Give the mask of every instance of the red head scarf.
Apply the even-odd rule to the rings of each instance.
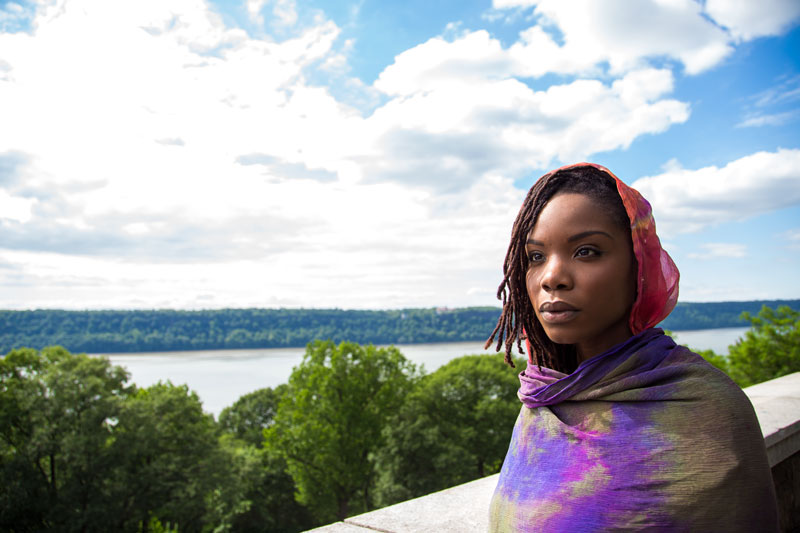
[[[590,166],[607,174],[614,179],[618,191],[630,221],[633,249],[638,265],[637,296],[632,308],[629,320],[630,329],[634,335],[656,325],[669,315],[677,303],[678,295],[679,271],[668,254],[662,247],[656,232],[655,222],[649,202],[636,190],[624,183],[605,167],[590,163],[579,163],[559,168],[553,173],[575,167]]]

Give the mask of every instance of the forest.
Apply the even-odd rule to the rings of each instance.
[[[424,376],[395,347],[379,348],[347,342],[316,341],[309,344],[303,360],[286,384],[245,394],[216,419],[204,412],[199,398],[184,385],[160,383],[143,389],[127,382],[127,372],[101,357],[73,354],[60,347],[12,350],[0,362],[0,530],[18,532],[40,531],[127,532],[205,531],[278,532],[300,531],[499,471],[518,410],[516,371],[504,365],[501,356],[463,356]]]
[[[402,344],[485,340],[494,328],[501,309],[493,307],[454,308],[440,308],[387,310],[293,309],[231,309],[188,311],[168,310],[116,310],[74,311],[58,310],[0,311],[0,354],[22,346],[40,349],[58,344],[73,352],[104,353],[285,347],[302,347],[314,339],[380,344]],[[757,313],[764,304],[773,308],[781,304],[800,309],[800,300],[697,303],[680,302],[661,326],[673,330],[686,330],[746,326],[742,312]]]
[[[51,531],[100,532],[297,532],[494,473],[500,469],[519,408],[517,370],[503,364],[501,355],[464,355],[425,375],[395,347],[382,348],[345,341],[316,340],[308,344],[302,361],[293,371],[287,384],[246,394],[215,417],[205,412],[197,395],[185,386],[167,382],[141,388],[130,382],[127,372],[105,358],[74,354],[61,347],[12,349],[0,361],[0,530],[15,532]],[[800,371],[800,311],[784,306],[743,315],[750,328],[725,358],[709,351],[700,353],[743,386]]]

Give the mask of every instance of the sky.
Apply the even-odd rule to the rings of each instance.
[[[589,160],[606,166],[651,201],[661,240],[681,271],[681,302],[800,298],[800,3],[796,0],[461,0],[457,1],[293,0],[139,0],[131,3],[102,0],[0,0],[0,309],[199,309],[255,307],[382,309],[495,305],[511,226],[528,188],[545,172],[566,164]]]

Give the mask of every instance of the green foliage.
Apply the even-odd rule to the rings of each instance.
[[[742,314],[742,318],[750,322],[751,327],[739,341],[729,347],[728,357],[717,354],[711,350],[696,351],[713,365],[726,373],[741,387],[746,387],[785,375],[800,371],[800,311],[794,310],[787,306],[780,306],[774,310],[764,305],[756,317],[746,312]]]
[[[307,345],[303,362],[294,369],[288,384],[247,393],[220,414],[219,423],[203,411],[199,398],[185,386],[162,383],[141,389],[127,383],[127,373],[104,358],[72,354],[62,347],[14,349],[0,360],[0,531],[244,532],[277,531],[296,532],[378,506],[418,496],[499,471],[519,408],[517,371],[504,366],[499,356],[463,356],[422,377],[395,347],[381,349],[349,342],[317,341]],[[54,337],[95,346],[169,348],[268,345],[289,345],[316,335],[373,339],[378,342],[483,339],[497,317],[497,308],[440,311],[429,309],[382,312],[354,312],[334,310],[226,310],[218,312],[29,312],[26,333],[40,340]],[[800,311],[784,306],[741,315],[752,327],[725,358],[708,349],[699,353],[743,386],[800,371]],[[724,317],[730,309],[679,307],[677,314],[705,327],[713,327],[699,318],[713,311]],[[0,340],[20,324],[7,312],[0,312]]]
[[[382,311],[323,309],[237,309],[190,311],[163,310],[149,311],[66,311],[60,310],[0,311],[0,352],[21,346],[41,347],[58,343],[74,351],[98,353],[215,349],[290,347],[301,347],[316,339],[382,344],[485,340],[499,317],[500,308],[484,307],[447,310],[435,309],[413,309]]]
[[[236,473],[235,490],[216,494],[217,499],[228,498],[230,502],[216,507],[222,511],[211,523],[228,524],[231,531],[243,533],[256,533],[265,531],[284,532],[304,531],[319,524],[313,520],[308,510],[295,499],[296,487],[292,478],[288,473],[284,458],[271,449],[263,448],[263,431],[272,425],[280,401],[287,388],[285,384],[274,389],[265,388],[246,394],[220,414],[219,425],[225,433],[222,438],[223,447],[231,455]],[[229,513],[236,501],[241,502],[233,515]]]
[[[149,521],[146,526],[142,523],[139,524],[139,528],[137,533],[180,533],[177,527],[173,528],[169,522],[163,524],[157,517],[153,516]]]
[[[185,386],[161,383],[143,389],[127,384],[128,374],[104,358],[74,355],[59,347],[13,350],[0,360],[0,531],[242,532],[277,531],[296,532],[378,506],[418,496],[499,471],[519,408],[517,371],[504,366],[500,356],[463,356],[422,377],[395,347],[381,349],[349,342],[317,341],[307,345],[303,362],[294,369],[288,384],[247,393],[220,414],[219,423],[203,411],[199,398]],[[757,315],[743,314],[752,327],[725,358],[709,350],[699,353],[744,386],[800,370],[800,312],[783,305],[774,310],[765,306]],[[400,335],[404,341],[423,340],[457,330],[463,317],[477,329],[491,309],[451,311],[411,310],[366,316],[337,310],[315,314],[299,309],[293,320],[328,317],[314,326],[323,330],[349,324],[349,332],[373,319],[387,326],[378,335]],[[208,329],[219,342],[251,342],[262,310],[228,310],[203,322],[199,315],[151,315],[156,322],[167,316],[175,318],[166,329],[151,328],[140,314],[123,315],[120,332],[132,326],[135,338],[155,343]],[[272,342],[294,342],[298,337],[282,335],[292,324],[283,310],[269,316],[280,323],[268,335]],[[106,317],[88,313],[79,320],[67,315],[70,328],[101,331]],[[57,334],[57,327],[50,323],[43,334]]]
[[[113,479],[114,489],[123,505],[117,516],[117,530],[131,530],[134,524],[145,523],[154,515],[173,524],[183,531],[200,531],[205,522],[206,498],[223,480],[229,466],[223,453],[218,449],[216,428],[212,417],[202,411],[202,406],[197,396],[184,385],[176,386],[168,382],[137,390],[124,404],[114,431],[117,470]]]
[[[233,405],[222,410],[219,417],[219,424],[222,430],[232,434],[238,438],[261,449],[263,442],[263,431],[272,424],[281,398],[285,393],[287,386],[283,384],[274,388],[263,388],[241,396]]]
[[[424,376],[403,405],[390,419],[384,430],[385,445],[379,452],[377,462],[380,466],[379,501],[384,505],[412,498],[498,472],[506,452],[515,420],[520,410],[520,403],[516,394],[519,384],[517,370],[504,366],[502,356],[471,355],[454,359],[431,374]],[[524,366],[524,361],[517,360],[518,367]]]
[[[185,387],[161,383],[142,390],[126,384],[128,377],[124,369],[110,365],[107,359],[72,354],[55,346],[38,352],[30,349],[13,350],[0,360],[0,530],[7,531],[200,531],[230,523],[249,506],[241,499],[226,497],[240,489],[238,474],[250,468],[260,469],[260,457],[246,465],[218,443],[218,430],[211,416],[203,413],[200,400]]]
[[[422,436],[436,435],[436,445],[431,452],[438,480],[431,485],[433,471],[424,471],[428,485],[437,488],[497,470],[508,438],[495,428],[509,429],[513,420],[502,397],[508,395],[503,379],[515,382],[514,372],[504,367],[499,357],[466,358],[475,364],[453,363],[422,381],[413,365],[395,348],[378,348],[349,343],[318,342],[308,345],[303,363],[294,370],[289,384],[246,394],[221,414],[219,425],[203,409],[198,397],[186,387],[167,382],[140,389],[126,383],[128,375],[102,358],[74,355],[61,348],[12,350],[0,363],[0,529],[12,531],[267,531],[302,531],[350,513],[368,510],[376,504],[376,474],[381,472],[382,504],[409,480],[409,458],[419,450],[409,452],[393,468],[383,459],[394,444],[387,424],[408,422],[394,414],[415,415],[403,403],[415,384],[421,384],[413,406],[425,408],[418,430]],[[452,458],[464,460],[472,466],[465,468]],[[426,484],[419,482],[411,487],[418,490]]]
[[[35,310],[29,311],[0,311],[0,353],[22,346],[39,347],[59,344],[71,350],[99,353],[217,349],[287,347],[301,347],[316,339],[382,344],[469,341],[483,341],[493,329],[501,311],[495,306],[457,309],[409,309],[380,311],[325,309],[234,309],[191,311],[164,310],[96,311]],[[740,317],[743,311],[755,313],[764,305],[775,306],[785,304],[800,309],[800,300],[771,301],[692,303],[680,302],[661,325],[668,328],[682,330],[743,326],[748,323]]]
[[[764,306],[756,317],[744,312],[743,318],[751,323],[751,329],[746,332],[745,337],[729,348],[728,363],[729,374],[740,386],[744,387],[795,372],[800,371],[800,311],[794,310],[787,306],[781,306],[774,310]]]
[[[774,307],[782,305],[787,305],[794,308],[800,308],[800,300],[764,300],[760,301],[738,301],[697,303],[691,302],[679,302],[671,313],[659,326],[675,330],[686,330],[709,329],[728,327],[745,327],[749,323],[742,313],[756,313],[764,306]]]
[[[62,531],[99,531],[111,528],[112,517],[105,510],[115,509],[114,498],[105,482],[115,472],[113,426],[122,409],[122,403],[130,390],[125,385],[128,376],[120,367],[112,367],[106,359],[71,354],[58,346],[39,351],[27,349],[13,350],[0,361],[0,526],[2,530],[27,531],[54,529]]]
[[[297,486],[299,501],[309,506],[319,520],[324,522],[344,518],[354,512],[366,511],[372,507],[371,489],[374,483],[374,455],[384,443],[382,431],[389,416],[401,407],[415,377],[415,368],[395,347],[379,348],[346,342],[337,345],[330,341],[318,341],[308,345],[302,363],[292,371],[287,390],[280,403],[274,424],[265,431],[266,446],[280,454],[286,461],[288,469]]]
[[[280,532],[294,532],[303,531],[322,524],[313,519],[307,508],[295,500],[297,490],[292,477],[288,474],[286,464],[282,457],[268,449],[259,449],[251,445],[230,441],[227,445],[229,452],[235,456],[234,464],[235,482],[228,490],[215,492],[215,496],[221,503],[219,516],[210,518],[209,523],[217,525],[214,531],[233,531],[241,533]]]

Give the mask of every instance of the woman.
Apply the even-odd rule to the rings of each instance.
[[[622,530],[707,531],[777,531],[775,495],[761,431],[750,401],[730,379],[691,351],[676,344],[655,326],[669,314],[677,301],[679,272],[667,253],[661,247],[647,200],[603,167],[586,163],[561,168],[542,177],[530,190],[514,224],[498,295],[503,301],[502,315],[486,346],[497,340],[497,350],[505,343],[507,363],[514,344],[526,340],[529,363],[520,376],[522,406],[490,509],[492,531],[597,531]]]

